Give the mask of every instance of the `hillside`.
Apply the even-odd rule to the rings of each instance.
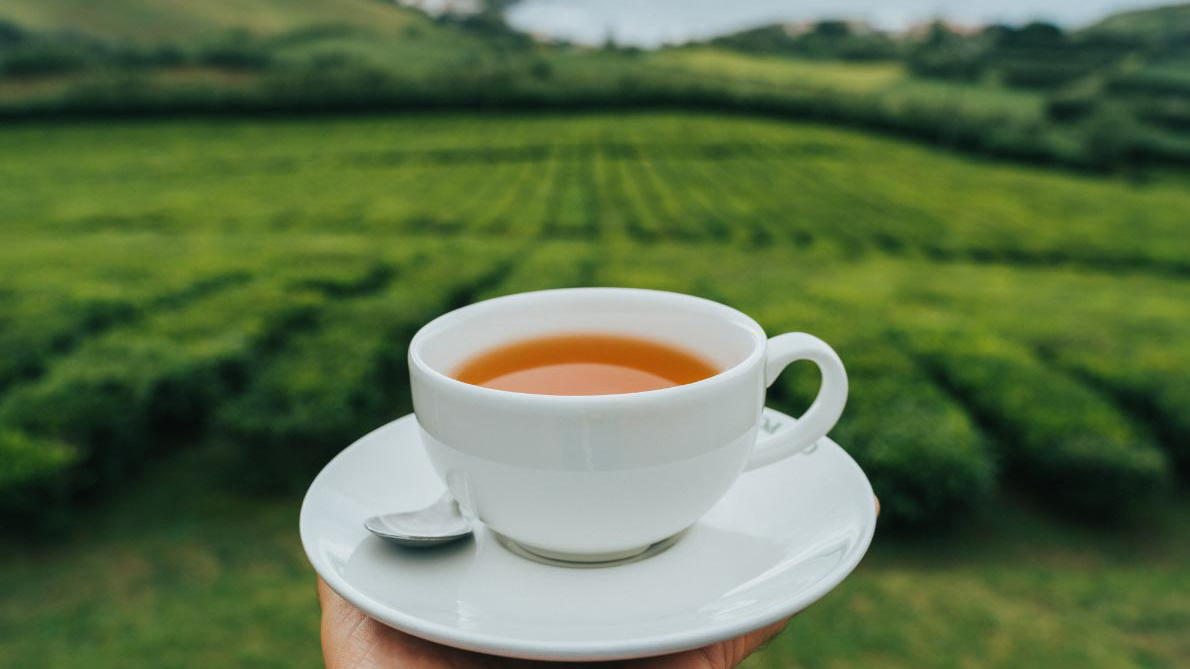
[[[1190,36],[1190,3],[1133,11],[1123,12],[1111,15],[1080,32],[1089,35],[1108,35],[1131,38],[1140,41],[1165,41],[1171,38]]]
[[[146,42],[184,39],[235,29],[243,29],[259,35],[277,34],[315,25],[343,25],[368,28],[381,33],[398,34],[412,24],[429,22],[424,15],[381,0],[202,0],[108,0],[98,3],[81,0],[6,0],[0,6],[0,17],[32,30],[79,32],[106,38]]]
[[[0,9],[0,75],[0,116],[21,117],[269,112],[276,113],[387,111],[424,109],[691,108],[825,121],[877,129],[952,148],[993,156],[1098,169],[1127,169],[1151,163],[1190,164],[1190,108],[1187,104],[1186,50],[1163,36],[1145,40],[1087,39],[1048,25],[998,26],[976,34],[954,32],[939,24],[923,35],[887,35],[844,21],[821,21],[802,33],[751,31],[700,44],[649,52],[536,43],[490,14],[441,21],[384,0],[117,0],[99,5],[78,0],[8,0]],[[1185,6],[1120,15],[1101,24],[1112,30],[1176,29]]]

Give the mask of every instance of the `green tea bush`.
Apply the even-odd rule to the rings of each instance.
[[[599,248],[588,243],[576,242],[551,242],[536,246],[533,251],[517,262],[506,277],[478,295],[477,299],[487,299],[502,295],[548,289],[589,286],[594,284],[599,258]]]
[[[42,511],[48,499],[52,508],[61,509],[68,489],[68,475],[78,459],[77,451],[61,442],[35,438],[19,431],[3,430],[0,434],[0,520],[19,526],[34,525],[42,518]]]
[[[583,284],[639,285],[698,294],[771,314],[773,331],[805,329],[836,345],[853,376],[853,401],[833,435],[865,466],[886,503],[888,521],[927,526],[985,498],[993,462],[970,417],[1023,454],[1030,440],[1006,429],[1061,435],[1096,432],[1099,418],[1071,418],[1059,430],[1030,415],[1023,425],[979,387],[966,394],[933,366],[918,368],[862,330],[887,322],[917,333],[923,312],[943,314],[1039,344],[1045,336],[1094,329],[1097,338],[1147,350],[1136,357],[1102,356],[1120,370],[1093,366],[1097,348],[1068,346],[1041,360],[1069,372],[1060,393],[1091,397],[1092,412],[1144,422],[1172,452],[1186,434],[1182,308],[1187,251],[1182,214],[1190,200],[1177,175],[1156,175],[1146,183],[974,161],[913,145],[821,125],[674,112],[645,114],[419,115],[349,119],[177,120],[152,123],[15,124],[3,130],[0,172],[9,243],[0,245],[0,367],[20,358],[0,406],[0,427],[67,446],[79,456],[66,479],[81,489],[110,465],[112,481],[177,440],[204,440],[212,423],[241,463],[250,463],[260,442],[260,469],[298,443],[293,474],[271,469],[260,486],[295,487],[334,451],[407,407],[403,389],[405,322],[421,324],[438,311],[493,294]],[[514,244],[531,249],[501,281],[461,278],[475,262],[470,243],[505,251]],[[187,289],[205,277],[249,273],[272,288],[245,281],[197,295]],[[413,294],[392,314],[380,298],[416,286],[438,296],[425,308]],[[398,248],[438,260],[415,267],[392,259]],[[1122,489],[1127,468],[1086,475]],[[1007,379],[1043,364],[1025,354],[1023,363],[1005,362]],[[1015,483],[1032,459],[1003,452]],[[396,333],[386,344],[368,330],[371,320]],[[793,401],[774,390],[774,402],[796,414]],[[930,351],[948,356],[952,344],[941,337]]]
[[[1088,347],[1067,346],[1045,347],[1046,355],[1052,357],[1058,365],[1103,388],[1133,413],[1147,422],[1154,434],[1160,437],[1170,457],[1182,472],[1190,473],[1190,412],[1186,411],[1190,397],[1190,379],[1177,371],[1185,369],[1190,359],[1190,351],[1183,345],[1155,345],[1150,342],[1138,343],[1114,337],[1106,346]]]
[[[72,471],[68,485],[74,491],[110,485],[141,465],[149,457],[179,438],[193,437],[215,405],[243,385],[261,356],[310,319],[324,298],[314,293],[291,291],[275,284],[257,283],[202,299],[179,311],[163,313],[136,326],[112,330],[56,362],[45,375],[31,383],[15,387],[0,403],[0,427],[67,444],[77,452],[77,471]]]
[[[18,24],[12,21],[5,19],[0,19],[0,48],[6,48],[24,42],[28,37],[26,31]]]
[[[1170,165],[1181,166],[1190,165],[1190,134],[1182,132],[1176,132],[1152,126],[1138,128],[1133,148],[1136,155],[1142,160],[1149,160]]]
[[[216,419],[216,429],[229,476],[245,488],[268,491],[301,489],[330,457],[373,428],[410,410],[404,354],[413,332],[442,308],[436,296],[411,286],[392,293],[360,300],[329,311],[321,328],[299,337],[280,350],[277,359],[252,380],[245,393],[221,408]]]
[[[443,259],[435,263],[415,262],[402,269],[401,276],[387,292],[331,306],[320,320],[319,326],[292,339],[276,352],[272,362],[255,374],[243,394],[220,408],[215,426],[228,477],[244,488],[261,491],[301,490],[331,457],[370,430],[411,410],[406,360],[407,344],[417,329],[437,315],[473,298],[473,293],[493,281],[493,273],[505,272],[500,259],[466,256],[453,261]]]
[[[1186,90],[1177,94],[1165,94],[1161,95],[1136,93],[1128,95],[1123,99],[1128,108],[1139,120],[1170,132],[1185,132],[1190,130],[1190,84]]]
[[[996,72],[1001,82],[1009,87],[1052,89],[1069,83],[1085,75],[1094,69],[1095,64],[1072,58],[1072,54],[1063,51],[1051,52],[1016,54],[995,60]]]
[[[249,33],[238,31],[233,31],[200,47],[196,54],[196,61],[200,64],[222,69],[237,70],[258,70],[269,66],[273,60],[272,53],[262,41],[254,39]]]
[[[831,435],[862,466],[882,504],[881,522],[903,527],[922,528],[945,525],[986,504],[995,489],[997,466],[982,436],[961,407],[914,366],[913,362],[882,336],[845,341],[838,345],[851,383],[846,411]],[[795,366],[780,377],[776,400],[784,407],[806,405],[818,388],[818,375],[801,373]]]
[[[1168,460],[1144,433],[1138,432],[1109,400],[1058,370],[1044,366],[1026,350],[992,336],[966,330],[937,331],[924,329],[902,333],[898,336],[942,383],[961,400],[986,429],[995,435],[1005,461],[1007,475],[1044,501],[1092,517],[1124,517],[1146,506],[1169,482]]]
[[[1120,104],[1105,103],[1098,105],[1095,109],[1082,123],[1079,128],[1082,144],[1084,163],[1103,168],[1117,168],[1123,166],[1137,155],[1141,131],[1133,115]]]
[[[229,457],[229,474],[246,487],[258,490],[286,490],[299,488],[335,453],[384,420],[394,418],[408,408],[407,390],[402,387],[403,374],[393,375],[412,322],[429,314],[428,306],[386,296],[369,298],[347,309],[333,310],[325,326],[281,349],[281,357],[255,377],[244,394],[221,408],[215,421],[220,440]]]
[[[886,34],[875,32],[855,32],[846,21],[826,20],[817,23],[808,31],[798,35],[789,35],[784,26],[776,25],[763,26],[712,39],[709,43],[747,53],[788,55],[806,58],[850,60],[855,61],[890,60],[898,56],[900,50],[898,42]]]
[[[0,389],[40,375],[51,359],[69,351],[81,341],[160,309],[176,308],[192,300],[199,299],[247,280],[246,274],[236,271],[208,273],[204,266],[169,271],[166,276],[156,275],[152,281],[138,281],[132,278],[107,282],[82,280],[71,287],[72,295],[37,284],[43,275],[22,275],[21,290],[6,301],[4,313],[0,314],[0,349],[6,353],[0,357]]]
[[[113,66],[128,68],[175,68],[184,66],[190,63],[193,55],[186,49],[181,46],[170,44],[161,44],[150,46],[134,45],[122,45],[111,52],[108,59]]]
[[[1105,101],[1099,85],[1091,84],[1074,85],[1060,89],[1046,100],[1046,117],[1058,122],[1067,122],[1074,121],[1084,118],[1093,112],[1098,106]]]
[[[91,66],[97,57],[95,50],[86,44],[64,40],[50,40],[40,39],[22,42],[0,52],[0,74],[12,77],[37,77],[68,74],[83,70]]]
[[[987,46],[983,41],[962,36],[953,32],[939,20],[930,25],[927,33],[922,40],[910,46],[907,52],[906,63],[909,69],[920,76],[966,80],[973,80],[980,76],[986,67],[984,57]]]
[[[1190,58],[1177,60],[1156,60],[1137,70],[1126,70],[1111,77],[1106,84],[1106,90],[1111,93],[1120,94],[1135,94],[1153,96],[1183,96],[1190,95]]]
[[[124,300],[65,296],[61,300],[47,299],[44,295],[34,299],[21,299],[27,296],[17,296],[5,303],[7,313],[0,317],[0,351],[5,352],[0,358],[0,390],[22,379],[36,376],[50,358],[79,336],[101,329],[108,324],[125,319],[134,311],[133,305]]]

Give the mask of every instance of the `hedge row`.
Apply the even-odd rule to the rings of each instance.
[[[1190,474],[1190,414],[1184,410],[1190,400],[1190,378],[1183,372],[1190,367],[1190,340],[1185,311],[1190,287],[1180,280],[1153,277],[1138,273],[1083,272],[1065,269],[1030,269],[953,264],[936,266],[889,263],[854,278],[861,285],[878,277],[896,289],[884,298],[898,302],[890,318],[902,330],[914,332],[933,329],[937,356],[953,348],[937,330],[948,330],[966,339],[975,326],[1028,346],[1030,364],[1053,367],[1108,399],[1139,429],[1151,431],[1167,454]],[[864,305],[864,297],[836,279],[830,285],[839,287],[840,299]],[[907,305],[930,305],[928,311]],[[1114,236],[1125,244],[1123,235]]]
[[[259,283],[193,303],[189,308],[150,319],[140,327],[115,329],[59,360],[40,380],[13,389],[0,404],[0,426],[71,444],[79,452],[78,466],[65,469],[63,490],[82,490],[105,486],[117,481],[166,444],[165,432],[180,437],[200,426],[209,408],[247,379],[263,350],[313,318],[317,305],[325,299],[309,291],[293,292],[274,284]]]
[[[105,325],[126,319],[135,309],[128,301],[117,299],[93,299],[85,297],[66,297],[57,300],[19,294],[5,300],[5,311],[0,322],[0,351],[5,352],[0,358],[0,390],[22,379],[36,377],[51,356],[68,346],[71,341],[87,333],[102,329]]]
[[[0,510],[15,515],[27,516],[41,512],[46,499],[59,499],[66,493],[63,473],[78,463],[79,451],[60,442],[32,437],[19,431],[3,430],[0,434]],[[51,513],[60,512],[56,506]]]
[[[61,92],[11,100],[0,106],[0,115],[15,117],[145,115],[212,113],[306,113],[452,109],[643,109],[661,107],[682,107],[844,123],[889,132],[960,150],[1039,163],[1062,164],[1099,170],[1116,168],[1125,163],[1104,163],[1092,148],[1068,141],[1069,130],[1008,111],[987,114],[956,108],[951,96],[914,96],[897,102],[877,94],[863,95],[808,89],[782,89],[731,80],[719,80],[705,73],[675,71],[657,67],[624,66],[610,61],[605,71],[595,67],[596,77],[534,77],[529,60],[512,60],[509,65],[435,79],[353,63],[342,64],[329,79],[323,69],[298,67],[265,72],[250,86],[234,87],[198,81],[165,85],[137,71],[110,78],[96,77],[64,88]],[[1152,158],[1182,161],[1190,159],[1182,153]]]
[[[996,488],[998,464],[980,431],[960,404],[936,385],[883,330],[858,325],[878,316],[863,311],[857,297],[827,297],[814,285],[839,279],[812,263],[773,264],[770,257],[741,262],[746,256],[726,257],[695,272],[702,278],[692,280],[686,265],[693,257],[657,257],[656,262],[613,265],[604,271],[614,283],[691,292],[735,306],[757,318],[769,334],[798,331],[814,333],[830,343],[843,359],[850,381],[847,407],[830,436],[864,468],[882,505],[882,524],[921,528],[944,525],[987,502]],[[819,389],[820,377],[812,365],[798,362],[785,370],[769,390],[768,405],[796,416],[803,412]]]
[[[63,444],[73,456],[58,459],[38,470],[42,483],[32,488],[22,484],[21,498],[40,494],[46,513],[51,514],[72,496],[105,488],[138,468],[144,461],[177,442],[194,439],[205,426],[213,408],[241,390],[270,356],[296,333],[313,326],[328,301],[353,289],[364,290],[376,279],[377,268],[348,264],[346,269],[336,268],[328,276],[300,281],[287,280],[284,274],[215,292],[175,310],[166,309],[139,322],[109,329],[57,360],[37,379],[14,387],[0,402],[0,428],[20,435],[33,443]],[[0,514],[14,516],[28,509],[28,505],[12,503],[5,484],[0,480]],[[36,522],[44,513],[24,519]]]
[[[114,328],[136,329],[136,323],[157,313],[174,311],[249,282],[253,273],[300,286],[304,280],[314,290],[352,290],[354,281],[376,279],[368,273],[383,270],[359,261],[356,248],[351,255],[332,245],[291,244],[283,248],[253,240],[210,246],[183,239],[164,242],[153,237],[90,237],[87,243],[65,249],[59,244],[30,243],[15,249],[0,249],[0,265],[10,270],[0,277],[0,352],[0,389],[39,378],[53,359],[67,355],[77,346]],[[79,201],[92,202],[95,195],[74,190]],[[82,179],[93,186],[96,180],[92,174]],[[127,174],[121,179],[137,180]],[[59,173],[60,168],[44,168]]]
[[[1160,437],[1169,455],[1180,471],[1190,473],[1190,410],[1190,379],[1184,374],[1170,373],[1174,370],[1185,370],[1190,359],[1190,349],[1166,344],[1157,346],[1145,343],[1127,343],[1122,339],[1113,339],[1107,347],[1082,348],[1073,346],[1046,347],[1046,354],[1052,357],[1058,366],[1071,371],[1094,385],[1100,386],[1131,411],[1149,422],[1155,434]]]
[[[400,277],[383,293],[330,306],[317,327],[290,339],[252,379],[243,393],[218,409],[215,422],[216,435],[230,476],[248,489],[269,491],[302,489],[332,456],[370,430],[411,410],[406,361],[407,343],[419,327],[441,313],[474,299],[474,295],[508,271],[507,258],[472,250],[448,259],[416,261],[402,270]]]
[[[198,275],[185,279],[186,285],[176,287],[166,283],[148,289],[129,286],[111,287],[78,286],[73,295],[40,294],[23,291],[5,304],[6,309],[0,321],[0,349],[6,353],[0,360],[0,390],[24,379],[37,378],[52,357],[67,351],[79,341],[158,309],[178,306],[245,281],[246,274],[234,271],[205,276]]]
[[[879,262],[841,267],[812,256],[780,253],[728,254],[707,265],[705,251],[656,248],[643,263],[638,256],[609,255],[599,277],[611,283],[692,292],[736,306],[756,317],[770,333],[798,330],[819,334],[840,352],[852,381],[848,406],[831,436],[865,468],[885,506],[884,522],[923,526],[940,524],[986,502],[998,479],[1009,488],[1027,488],[1041,501],[1089,515],[1125,515],[1153,500],[1170,480],[1167,459],[1146,430],[1145,411],[1152,411],[1154,427],[1183,434],[1185,420],[1165,419],[1186,402],[1186,387],[1176,372],[1186,365],[1171,336],[1182,329],[1162,301],[1146,301],[1134,317],[1092,339],[1138,348],[1131,357],[1072,342],[1053,351],[1059,364],[1047,364],[1028,347],[1003,341],[964,323],[974,319],[1033,343],[1042,334],[1067,337],[1098,317],[1099,307],[1081,299],[1076,310],[1053,312],[1077,289],[1093,293],[1106,282],[1063,273]],[[790,368],[771,390],[770,405],[797,415],[817,390],[817,377],[808,365]],[[1131,289],[1116,287],[1096,298],[1115,306]],[[1151,346],[1138,345],[1137,332],[1153,338]],[[1137,287],[1162,282],[1138,278]],[[999,309],[1011,296],[1013,309]]]
[[[986,503],[995,489],[997,467],[987,443],[961,406],[945,393],[885,337],[875,336],[838,342],[836,346],[844,360],[850,381],[848,404],[831,437],[853,456],[868,476],[882,504],[882,523],[910,527],[941,526]],[[779,378],[771,403],[777,408],[799,413],[818,391],[819,376],[807,367],[793,366]]]
[[[1042,500],[1087,516],[1126,516],[1141,508],[1167,485],[1170,472],[1165,454],[1155,446],[1149,436],[1138,432],[1111,401],[1077,380],[1039,362],[1028,350],[993,336],[964,329],[943,331],[926,328],[898,333],[898,338],[940,382],[965,404],[983,427],[997,438],[1012,483],[1023,485]]]
[[[540,290],[597,285],[596,277],[601,250],[592,244],[579,242],[551,242],[537,245],[532,252],[519,259],[503,279],[477,295],[477,299],[487,299],[503,295]]]

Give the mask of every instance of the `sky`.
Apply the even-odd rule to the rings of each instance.
[[[510,9],[507,16],[510,23],[519,29],[588,44],[602,43],[610,33],[618,43],[647,47],[698,39],[774,22],[832,18],[856,18],[886,29],[899,29],[938,17],[969,25],[994,22],[1021,23],[1040,19],[1066,26],[1082,26],[1117,11],[1170,4],[1139,0],[928,0],[805,0],[794,2],[787,0],[523,0]]]

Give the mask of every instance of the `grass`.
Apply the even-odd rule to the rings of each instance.
[[[1190,650],[1184,633],[1190,623],[1190,601],[1183,594],[1190,580],[1180,565],[1190,549],[1185,496],[1152,517],[1141,529],[1125,532],[1061,525],[1041,520],[1029,506],[1008,501],[949,535],[925,541],[878,536],[871,554],[848,581],[800,617],[761,655],[744,667],[1037,667],[1072,666],[1121,667],[1177,667]]]
[[[778,639],[744,665],[747,669],[805,667],[1049,667],[1053,666],[1176,667],[1190,651],[1185,632],[1190,623],[1189,576],[1183,567],[1190,558],[1190,500],[1183,495],[1137,528],[1109,530],[1055,523],[1011,498],[944,536],[904,539],[879,532],[871,552],[847,582],[798,617]],[[192,449],[157,465],[104,507],[85,512],[71,534],[50,543],[15,545],[0,556],[0,665],[69,668],[231,666],[320,667],[314,578],[297,543],[297,497],[261,499],[229,492],[208,477],[210,453]]]
[[[320,666],[314,579],[296,538],[296,501],[241,497],[212,489],[210,457],[191,451],[147,473],[135,490],[123,494],[101,510],[85,514],[66,539],[4,551],[0,583],[0,666],[15,667],[151,666],[160,667],[223,666]]]

